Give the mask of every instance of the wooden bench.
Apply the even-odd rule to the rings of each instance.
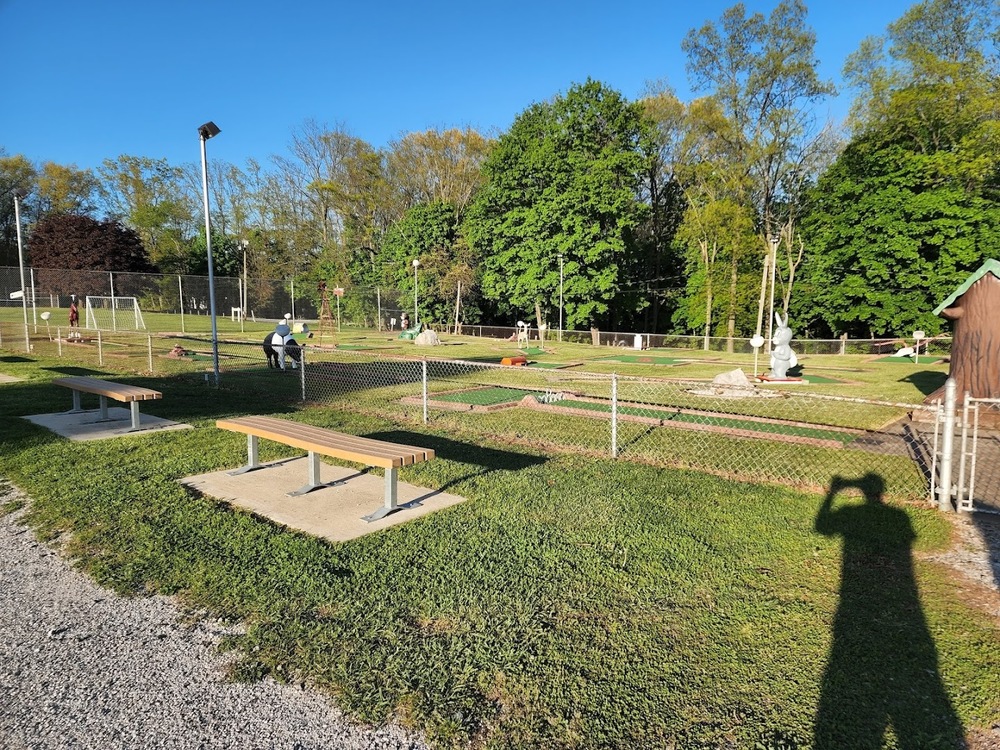
[[[68,413],[79,413],[85,411],[81,406],[81,393],[97,394],[100,398],[100,421],[112,421],[108,413],[107,398],[130,404],[131,422],[131,431],[141,430],[140,422],[139,401],[162,399],[162,393],[148,388],[123,384],[87,377],[65,377],[52,380],[53,384],[72,389],[73,407]]]
[[[398,468],[432,459],[435,455],[433,450],[344,434],[327,429],[293,421],[265,416],[250,416],[237,418],[216,420],[217,428],[243,433],[248,436],[248,465],[230,474],[235,475],[262,468],[258,459],[258,440],[264,438],[308,451],[309,483],[287,494],[294,496],[301,495],[326,486],[320,480],[320,455],[365,465],[379,467],[385,469],[385,504],[377,511],[363,518],[367,521],[375,521],[399,510],[397,499]]]

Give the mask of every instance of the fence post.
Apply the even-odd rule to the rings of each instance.
[[[152,375],[153,371],[153,366],[152,343],[152,338],[151,334],[147,334],[148,360],[149,367],[149,371]]]
[[[613,373],[611,377],[611,457],[616,459],[618,455],[617,434],[618,427],[617,410],[617,387],[618,383],[617,374]]]
[[[101,330],[97,329],[98,348],[99,356],[99,364],[103,367],[103,346],[102,341]]]
[[[952,471],[957,393],[957,384],[954,378],[949,377],[945,384],[944,407],[944,423],[943,427],[940,472],[938,483],[938,510],[949,513],[952,509],[951,499],[952,491]]]
[[[422,393],[423,415],[423,423],[427,425],[428,419],[428,378],[427,361],[425,357],[422,361]]]
[[[301,398],[302,402],[306,402],[306,375],[305,371],[306,367],[306,349],[304,346],[300,348],[300,370],[301,392]]]
[[[58,355],[61,359],[62,355],[62,343],[61,328],[57,325],[57,345]]]
[[[184,307],[183,290],[182,279],[180,275],[178,275],[179,304],[180,318],[181,332],[185,334],[184,317]]]
[[[955,498],[956,509],[961,508],[965,494],[966,461],[968,441],[968,430],[971,406],[971,394],[967,391],[964,395],[963,402],[960,446],[957,491]]]

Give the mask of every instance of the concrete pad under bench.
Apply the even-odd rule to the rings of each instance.
[[[129,408],[112,407],[107,409],[108,419],[103,419],[99,410],[30,415],[23,418],[71,440],[78,441],[87,441],[105,439],[131,435],[141,435],[161,430],[191,429],[192,425],[176,422],[144,413],[139,415],[141,430],[137,431],[132,428],[132,414]]]
[[[324,486],[305,494],[291,497],[288,493],[300,485],[307,470],[308,458],[300,457],[266,464],[267,470],[234,475],[228,470],[184,478],[180,482],[203,494],[247,510],[282,525],[334,542],[346,541],[414,519],[462,502],[462,497],[398,482],[397,488],[399,511],[374,521],[365,521],[362,517],[377,511],[384,503],[384,481],[382,477],[355,469],[322,464]]]

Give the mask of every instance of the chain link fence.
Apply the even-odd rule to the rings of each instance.
[[[286,355],[284,372],[269,365],[261,341],[235,336],[221,337],[215,353],[209,336],[74,329],[48,324],[27,326],[31,354],[64,358],[77,367],[100,368],[101,372],[147,373],[191,378],[213,386],[217,356],[220,387],[263,396],[273,401],[327,403],[405,423],[424,423],[439,431],[476,438],[484,437],[557,451],[570,451],[696,470],[739,479],[774,482],[823,492],[833,476],[872,471],[883,477],[889,494],[916,498],[928,496],[935,407],[813,394],[789,385],[718,386],[704,381],[598,374],[553,366],[512,367],[483,362],[402,356],[389,344],[383,352],[375,344],[359,350],[310,344],[301,351],[301,363]],[[25,325],[9,321],[0,323],[0,348],[25,352]]]
[[[808,394],[770,386],[718,386],[702,381],[668,380],[596,374],[551,368],[519,367],[432,358],[416,359],[367,353],[309,349],[304,374],[305,399],[400,421],[422,422],[447,433],[509,441],[554,450],[615,457],[707,472],[732,478],[779,483],[819,491],[826,490],[832,477],[870,471],[884,478],[887,494],[926,499],[931,461],[935,407]]]

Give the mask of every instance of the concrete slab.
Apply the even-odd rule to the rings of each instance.
[[[19,382],[22,380],[16,377],[7,375],[0,373],[0,383],[4,383]]]
[[[75,441],[87,441],[134,435],[144,435],[154,431],[165,430],[190,429],[191,425],[176,422],[140,412],[140,430],[131,432],[131,417],[129,408],[108,407],[108,421],[100,421],[100,409],[73,413],[65,412],[24,416],[25,419]]]
[[[361,518],[384,506],[384,477],[362,471],[321,463],[321,479],[327,486],[294,498],[286,494],[308,483],[309,471],[307,458],[301,457],[265,464],[260,469],[233,476],[229,470],[183,478],[181,483],[204,494],[253,512],[285,526],[335,542],[346,541],[409,521],[464,501],[462,497],[398,482],[398,503],[402,510],[370,523]]]

